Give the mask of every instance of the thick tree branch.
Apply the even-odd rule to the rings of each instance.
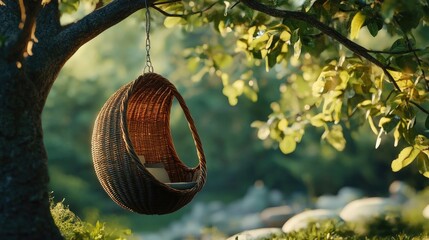
[[[262,12],[273,17],[281,18],[286,19],[293,19],[297,20],[302,21],[316,28],[320,31],[334,39],[343,45],[351,51],[356,54],[366,59],[382,69],[384,73],[395,87],[399,91],[401,91],[395,80],[389,72],[386,66],[371,55],[370,55],[368,50],[360,45],[357,44],[346,37],[340,34],[339,32],[325,24],[319,21],[313,17],[303,12],[290,11],[286,10],[281,10],[269,7],[254,0],[239,0],[244,4],[250,8],[257,11]]]
[[[50,45],[61,55],[60,61],[63,63],[69,58],[84,44],[109,28],[123,20],[135,12],[145,7],[145,0],[115,0],[99,9],[89,14],[77,22],[70,25],[57,35]],[[151,5],[153,1],[149,0],[148,0]]]

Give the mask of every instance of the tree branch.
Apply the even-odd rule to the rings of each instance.
[[[177,2],[181,2],[183,0],[171,0],[169,1],[161,1],[153,3],[154,6],[166,4],[177,3]]]
[[[58,34],[50,44],[63,58],[59,60],[64,63],[69,58],[84,44],[109,28],[123,20],[135,12],[145,7],[145,0],[115,0],[101,8],[94,11],[77,22],[70,25]],[[151,5],[153,0],[148,0]]]
[[[334,29],[323,23],[319,21],[313,17],[303,12],[292,11],[275,9],[260,3],[254,0],[239,0],[244,4],[250,8],[257,11],[262,12],[273,17],[281,18],[286,19],[293,19],[297,20],[302,21],[316,28],[320,31],[334,39],[343,45],[351,51],[356,54],[366,59],[382,69],[384,73],[397,90],[401,92],[401,90],[395,80],[389,72],[386,66],[371,55],[370,55],[368,50],[360,45],[357,44],[346,37],[342,35]]]
[[[219,2],[215,2],[205,8],[199,11],[186,13],[187,14],[173,14],[169,13],[154,5],[151,7],[153,8],[165,16],[170,17],[185,17],[197,14],[201,14],[209,10]]]
[[[419,57],[415,51],[413,51],[413,54],[422,73],[423,78],[425,82],[426,90],[429,90],[429,83],[426,77],[426,74],[424,68],[422,67],[422,63]],[[403,30],[404,34],[404,37],[406,41],[409,50],[413,49],[412,43],[411,42],[409,38],[405,32]]]
[[[398,54],[398,55],[411,53],[415,53],[423,50],[421,49],[415,49],[411,48],[413,49],[398,51],[392,51],[376,50],[368,50],[370,49],[366,50],[370,53],[374,53],[385,54],[395,55]]]

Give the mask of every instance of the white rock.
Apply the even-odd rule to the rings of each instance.
[[[295,213],[290,206],[284,205],[285,206],[280,206],[267,208],[263,210],[260,214],[261,219],[267,227],[281,227],[286,221],[292,217]]]
[[[273,235],[278,235],[282,234],[282,230],[279,228],[262,228],[258,229],[248,230],[234,235],[228,238],[227,240],[253,240],[264,239],[269,237]]]
[[[315,204],[315,207],[318,209],[329,209],[334,210],[343,208],[345,206],[343,201],[336,196],[334,195],[321,195],[317,200]]]
[[[391,213],[394,213],[398,211],[401,205],[395,200],[390,198],[372,197],[373,198],[368,198],[360,199],[353,201],[346,205],[340,213],[341,218],[348,222],[361,221],[367,220],[371,218],[378,217]]]
[[[287,233],[299,230],[308,226],[308,224],[312,222],[316,222],[322,220],[332,219],[334,220],[341,221],[341,219],[336,211],[324,209],[317,209],[315,210],[308,210],[300,213],[296,215],[291,218],[284,224],[282,228],[283,232]]]
[[[345,205],[352,201],[362,197],[362,194],[360,190],[354,188],[348,187],[344,187],[339,190],[337,195],[323,195],[318,198],[315,204],[317,209],[325,209],[338,210],[342,209]]]
[[[363,195],[362,191],[356,188],[348,187],[342,187],[338,192],[338,196],[345,201],[351,202],[352,201],[361,198]]]
[[[406,202],[415,195],[415,189],[410,186],[407,184],[401,181],[393,181],[389,187],[390,198],[391,198],[401,203],[405,203]]]

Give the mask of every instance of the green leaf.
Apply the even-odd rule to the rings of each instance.
[[[326,130],[322,137],[323,138],[325,138],[330,145],[334,147],[337,151],[343,151],[345,147],[346,143],[346,141],[344,137],[343,132],[341,125],[334,125],[331,130]]]
[[[401,39],[396,40],[392,45],[390,49],[391,52],[397,52],[404,51],[408,50],[408,48],[406,40],[403,38],[399,38]]]
[[[388,133],[392,130],[399,124],[400,120],[401,119],[397,116],[389,116],[385,117],[382,117],[379,122],[379,127],[382,127],[385,132]]]
[[[291,35],[290,40],[291,44],[294,44],[300,39],[299,34],[299,29],[297,29],[293,31]]]
[[[379,29],[377,23],[375,21],[371,21],[367,24],[367,28],[371,35],[374,37],[378,34]]]
[[[171,28],[177,25],[182,22],[182,18],[178,17],[166,17],[164,21],[164,26],[167,28]]]
[[[391,165],[392,171],[396,172],[407,166],[414,161],[414,160],[421,152],[422,151],[418,149],[410,146],[403,149],[399,154],[398,158],[392,161]]]
[[[398,124],[398,125],[395,129],[394,134],[393,132],[394,140],[394,147],[397,147],[399,143],[399,141],[401,137],[400,130],[399,132],[400,126],[400,124]]]
[[[269,54],[268,54],[265,59],[266,65],[266,72],[270,72],[268,71],[277,63],[276,58],[277,58],[277,54],[273,53]]]
[[[243,90],[244,95],[253,102],[256,102],[258,100],[258,96],[257,92],[253,89],[247,86],[245,86]]]
[[[366,17],[362,12],[358,12],[353,18],[351,23],[350,38],[352,40],[356,38],[357,38],[359,32],[365,21]]]
[[[263,121],[254,121],[251,123],[251,127],[256,128],[260,128],[267,123]]]
[[[221,69],[229,67],[233,62],[233,60],[232,56],[227,54],[221,53],[217,53],[213,55],[213,60],[217,67]]]
[[[325,85],[326,83],[324,79],[320,77],[313,83],[312,88],[312,93],[314,97],[320,97],[322,93],[323,94],[325,89]]]
[[[274,45],[275,47],[275,43],[277,43],[279,39],[279,37],[275,35],[271,35],[266,44],[265,49],[268,49],[273,48]]]
[[[425,123],[426,130],[427,129],[429,129],[429,114],[426,118]]]
[[[301,53],[302,44],[299,38],[294,44],[294,56],[295,58],[299,58],[299,57]]]
[[[257,135],[259,139],[263,140],[268,139],[266,138],[270,135],[270,131],[269,126],[265,124],[266,125],[261,126],[258,131]]]
[[[288,31],[284,30],[280,35],[280,39],[285,42],[288,42],[290,40],[291,36],[291,35]]]
[[[420,134],[416,136],[414,142],[414,147],[422,151],[428,149],[429,149],[429,139],[425,137],[427,136],[421,135]]]
[[[296,141],[295,141],[293,136],[289,135],[288,135],[283,138],[283,139],[279,144],[280,149],[284,154],[288,154],[294,151],[295,151],[296,147]]]
[[[368,116],[368,118],[367,118],[370,128],[373,132],[374,134],[378,135],[379,133],[377,128],[376,128],[372,118],[372,116]],[[368,112],[370,111],[369,109]]]
[[[282,131],[285,131],[288,125],[288,123],[287,119],[284,118],[282,119],[278,122],[278,129]]]
[[[398,67],[399,67],[405,71],[403,72],[407,72],[412,73],[416,72],[418,68],[418,64],[415,58],[412,54],[408,54],[410,55],[399,55],[394,57],[394,61]]]
[[[326,125],[326,123],[323,119],[323,115],[324,114],[320,113],[316,115],[311,118],[310,121],[311,125],[313,125],[315,127],[321,127]]]
[[[418,7],[414,8],[412,9],[414,10],[402,11],[394,15],[397,22],[400,26],[402,31],[406,33],[417,27],[419,25],[421,18],[422,20],[423,14],[422,9]]]
[[[64,0],[60,2],[60,6],[59,7],[61,12],[64,13],[71,13],[76,12],[79,6],[79,0]]]
[[[428,155],[429,157],[429,151],[427,150],[425,151],[423,151],[423,153],[418,155],[417,160],[418,168],[420,173],[426,177],[429,178],[429,160]]]

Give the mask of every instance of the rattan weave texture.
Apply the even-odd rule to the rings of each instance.
[[[92,150],[93,162],[96,174],[102,186],[109,196],[120,206],[131,211],[144,214],[166,214],[176,211],[191,201],[194,196],[203,186],[206,180],[206,162],[200,139],[193,120],[183,98],[169,81],[156,73],[145,73],[134,81],[122,87],[110,97],[101,110],[95,122],[92,138]],[[170,111],[174,97],[178,101],[188,122],[189,128],[195,143],[198,160],[198,165],[194,167],[188,167],[180,160],[175,150],[170,130]],[[189,189],[179,190],[159,181],[149,173],[143,163],[137,157],[143,155],[147,164],[163,163],[171,182],[196,182],[195,186]]]

